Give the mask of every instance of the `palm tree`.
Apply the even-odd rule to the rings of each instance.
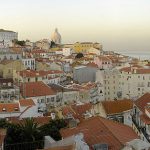
[[[22,135],[24,138],[24,140],[29,141],[36,141],[38,137],[38,136],[40,133],[40,131],[37,123],[35,123],[33,118],[27,118],[23,123],[19,124],[19,126],[22,130]]]

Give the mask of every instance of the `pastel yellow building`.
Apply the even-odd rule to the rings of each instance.
[[[76,53],[83,52],[81,53],[86,53],[87,50],[91,48],[95,48],[101,51],[102,51],[102,45],[99,43],[85,42],[83,42],[79,43],[81,42],[77,42],[73,44],[73,48]]]
[[[20,71],[25,69],[25,68],[21,61],[19,60],[3,60],[2,62],[1,60],[0,67],[0,75],[4,78],[13,78],[13,71]]]

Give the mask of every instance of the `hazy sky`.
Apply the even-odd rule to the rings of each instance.
[[[0,0],[0,28],[12,30],[19,32],[19,39],[30,39],[31,41],[35,41],[44,38],[49,38],[56,26],[62,36],[63,43],[72,43],[78,41],[87,41],[100,42],[104,45],[104,50],[133,50],[150,51],[150,0]]]

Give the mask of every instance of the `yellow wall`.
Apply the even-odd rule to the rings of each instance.
[[[83,53],[87,51],[85,50],[92,48],[90,47],[96,48],[102,50],[102,45],[98,44],[100,43],[85,42],[81,43],[77,42],[73,45],[73,49],[74,49],[76,53],[83,52]]]
[[[36,70],[50,70],[50,66],[48,64],[40,62],[36,62]]]
[[[25,69],[25,68],[21,61],[15,60],[17,61],[13,61],[9,63],[4,65],[0,65],[0,69],[2,72],[3,77],[6,78],[13,78],[13,71],[15,70],[16,71],[20,71]]]

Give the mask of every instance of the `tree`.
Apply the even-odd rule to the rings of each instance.
[[[76,58],[80,58],[84,57],[83,53],[79,53],[74,57]]]
[[[4,144],[6,146],[4,146],[6,150],[16,149],[25,150],[33,150],[39,148],[43,148],[44,141],[43,143],[44,138],[41,134],[38,125],[34,121],[32,118],[28,118],[30,119],[26,119],[20,124],[11,124],[11,125],[7,130],[7,132]]]
[[[6,125],[7,131],[4,143],[5,150],[19,149],[20,150],[29,150],[42,149],[44,144],[44,136],[51,136],[55,140],[59,140],[61,139],[61,135],[59,131],[62,127],[63,128],[67,126],[67,124],[64,119],[60,119],[52,120],[47,124],[41,125],[43,126],[38,126],[38,125],[34,120],[33,118],[29,118],[24,120],[20,123],[16,124],[9,124],[8,126],[5,120],[1,120],[0,125],[3,127],[5,127]]]
[[[67,126],[67,124],[64,119],[55,119],[57,120],[52,120],[47,124],[44,125],[40,128],[43,135],[43,136],[50,135],[53,139],[57,141],[60,140],[61,140],[61,136],[59,131],[62,127],[63,128]]]
[[[14,43],[21,46],[25,46],[25,41],[24,40],[20,41],[16,39],[12,41],[14,42]]]
[[[53,48],[57,46],[57,44],[53,41],[51,41],[50,48]]]
[[[21,124],[19,124],[19,128],[21,128],[22,132],[22,136],[25,142],[26,141],[31,141],[42,140],[42,137],[40,135],[40,131],[37,123],[35,123],[33,118],[27,118],[29,119],[25,119],[25,122]]]
[[[7,119],[0,119],[0,128],[6,128],[10,125],[9,124],[6,120]]]

